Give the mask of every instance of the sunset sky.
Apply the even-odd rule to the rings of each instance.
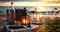
[[[42,1],[40,0],[0,0],[1,1],[9,1],[7,2],[12,1],[34,1],[32,2],[37,1]]]
[[[15,3],[12,5],[17,6],[60,6],[60,0],[6,0],[0,0],[0,6],[11,6],[10,2],[11,4],[11,1],[13,1]]]

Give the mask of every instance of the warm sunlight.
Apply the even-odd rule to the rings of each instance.
[[[60,0],[42,0],[42,2],[53,3],[60,3]]]
[[[26,24],[24,25],[28,24],[28,21],[24,19],[22,20],[23,24]]]

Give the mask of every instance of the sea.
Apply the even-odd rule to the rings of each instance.
[[[0,6],[0,14],[7,15],[6,12],[7,14],[7,9],[11,9],[11,6]],[[35,6],[14,6],[15,9],[24,9],[22,8],[26,7],[28,11],[34,11],[31,9]],[[42,15],[45,15],[46,13],[46,11],[41,12]],[[48,11],[48,13],[52,15],[53,13],[53,11]],[[50,8],[52,8],[51,6]]]

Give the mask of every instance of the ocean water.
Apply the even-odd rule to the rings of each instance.
[[[0,11],[2,11],[2,13],[0,13],[0,14],[7,15],[6,13],[7,9],[11,9],[11,6],[0,6]],[[26,7],[28,11],[34,11],[31,9],[35,6],[14,6],[15,9],[21,9],[25,7]],[[44,11],[40,14],[45,15],[47,13]],[[53,11],[50,11],[47,12],[52,15],[53,13]],[[53,9],[52,8],[55,8],[51,6],[50,9],[51,7],[51,10]]]

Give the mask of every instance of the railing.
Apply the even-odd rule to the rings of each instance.
[[[39,17],[60,17],[60,12],[58,13],[56,13],[50,14],[46,12],[47,13],[43,15],[42,13],[35,13],[31,13],[31,15],[30,14],[29,12],[30,17],[31,16],[32,16],[37,16],[39,14]]]

